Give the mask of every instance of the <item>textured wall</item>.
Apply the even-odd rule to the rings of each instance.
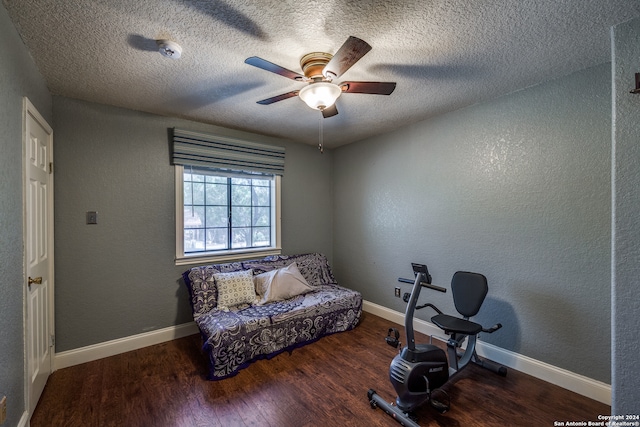
[[[640,208],[640,95],[628,93],[635,87],[635,73],[640,72],[640,18],[616,27],[614,31],[614,85],[615,89],[614,152],[614,193],[613,206],[614,254],[612,300],[613,324],[612,328],[613,342],[612,387],[612,415],[640,414],[640,367],[637,362],[640,349],[637,333],[640,328],[640,298],[639,294],[640,272],[640,221],[638,215]]]
[[[22,120],[23,96],[27,96],[43,116],[51,124],[51,97],[42,78],[8,18],[6,10],[0,5],[0,47],[3,57],[0,63],[0,323],[0,392],[7,396],[7,426],[17,425],[25,409],[24,395],[23,290],[24,285],[22,215]]]
[[[361,291],[365,299],[401,312],[406,304],[392,296],[398,277],[411,277],[410,261],[428,263],[435,283],[449,287],[451,276],[457,269],[483,272],[489,279],[490,292],[477,319],[487,325],[500,321],[504,329],[482,338],[501,347],[604,382],[610,381],[610,168],[611,112],[610,66],[606,64],[556,80],[383,135],[337,149],[334,154],[335,185],[334,252],[336,274],[341,283]],[[454,311],[450,294],[429,293],[429,297],[443,309]],[[417,316],[428,320],[434,313],[423,311]]]
[[[56,321],[57,351],[63,351],[187,322],[192,320],[186,291],[176,281],[188,267],[174,265],[175,250],[174,199],[174,169],[171,165],[167,129],[173,127],[252,138],[257,136],[195,123],[54,96],[55,159],[56,259]],[[315,148],[260,136],[261,141],[284,145],[286,149],[286,169],[282,184],[283,253],[321,251],[332,257],[331,180],[332,155],[329,151],[322,156]],[[98,211],[98,225],[85,225],[85,211]]]

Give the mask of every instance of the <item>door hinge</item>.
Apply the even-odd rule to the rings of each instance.
[[[53,163],[51,162],[49,162],[49,173],[52,174],[53,172]]]
[[[55,335],[51,334],[50,337],[50,347],[54,347],[55,345]]]

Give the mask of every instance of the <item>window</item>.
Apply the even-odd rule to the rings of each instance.
[[[175,165],[176,199],[176,265],[226,261],[233,259],[252,258],[280,253],[280,180],[284,172],[285,148],[257,142],[172,128],[172,150],[171,163]]]
[[[176,265],[262,256],[280,253],[280,176],[272,175],[228,172],[213,168],[176,165]]]

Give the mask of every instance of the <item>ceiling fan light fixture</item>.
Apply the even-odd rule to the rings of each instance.
[[[342,90],[338,85],[327,82],[315,82],[306,86],[299,91],[299,96],[311,109],[323,110],[332,106],[336,101],[342,92]]]

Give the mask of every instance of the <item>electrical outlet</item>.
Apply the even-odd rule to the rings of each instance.
[[[97,212],[93,211],[90,211],[86,212],[86,224],[97,224]]]
[[[6,420],[6,396],[2,396],[1,400],[0,401],[0,424],[3,424]]]
[[[400,287],[395,287],[395,297],[398,297],[399,299],[401,291]]]

